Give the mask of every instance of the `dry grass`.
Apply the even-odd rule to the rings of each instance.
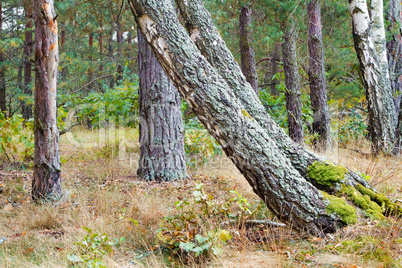
[[[0,245],[0,267],[68,267],[67,255],[76,252],[74,242],[80,241],[86,233],[81,227],[88,227],[100,233],[106,232],[111,239],[123,237],[127,240],[110,256],[105,257],[103,261],[107,267],[173,267],[177,266],[200,267],[401,267],[402,247],[402,222],[394,219],[386,223],[369,222],[364,225],[351,226],[323,239],[315,238],[304,239],[289,230],[282,228],[269,229],[257,228],[240,231],[229,244],[224,247],[224,253],[217,257],[212,257],[201,263],[192,260],[183,265],[183,261],[153,249],[157,231],[163,218],[169,214],[175,202],[180,198],[191,195],[195,180],[204,182],[206,191],[219,196],[221,187],[235,189],[251,202],[258,202],[258,198],[241,174],[226,157],[217,157],[207,165],[189,171],[191,179],[184,181],[160,184],[143,182],[135,176],[139,149],[136,143],[126,146],[126,155],[119,154],[114,140],[109,144],[95,131],[76,129],[71,137],[63,136],[61,140],[61,152],[63,163],[62,181],[64,189],[69,191],[68,201],[57,207],[33,205],[29,197],[32,171],[15,171],[7,169],[0,170],[0,237],[6,237],[6,241]],[[384,191],[393,199],[401,199],[402,167],[400,158],[384,158],[371,159],[346,149],[328,152],[328,158],[369,175],[378,188]],[[138,140],[138,131],[124,129],[126,138],[130,140]],[[72,143],[72,139],[87,146],[75,147]],[[269,212],[261,211],[259,215],[265,217],[270,216]],[[136,227],[129,219],[137,220],[140,224]],[[108,137],[118,137],[116,130]]]

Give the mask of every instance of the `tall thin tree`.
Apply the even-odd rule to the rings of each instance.
[[[368,104],[369,130],[372,141],[372,147],[373,153],[377,154],[381,151],[386,154],[390,154],[393,150],[395,142],[395,132],[397,125],[397,117],[393,101],[385,42],[386,44],[383,14],[383,0],[371,0],[371,13],[369,14],[368,6],[366,0],[350,0],[349,4],[352,17],[353,35],[357,56],[359,60],[362,80],[364,86],[366,90],[366,96]]]
[[[1,47],[0,50],[0,111],[5,113],[6,111],[6,85],[5,74],[4,57],[3,52]],[[2,26],[3,18],[2,5],[2,1],[0,1],[0,38],[2,38]]]
[[[308,39],[309,61],[310,66],[308,70],[310,89],[310,96],[313,113],[313,120],[312,129],[313,133],[319,136],[313,140],[314,143],[318,148],[322,146],[325,150],[329,144],[330,134],[330,127],[329,110],[327,100],[326,80],[325,76],[324,57],[324,50],[322,36],[321,13],[320,0],[312,0],[307,4],[308,14]]]
[[[247,80],[251,84],[258,97],[258,78],[256,69],[255,54],[253,43],[251,23],[252,23],[252,12],[250,6],[243,6],[240,13],[239,20],[240,40],[239,45],[240,43],[241,65],[242,71]]]
[[[296,143],[304,144],[304,137],[302,119],[302,108],[300,86],[300,82],[297,58],[296,43],[297,35],[294,21],[291,17],[284,27],[284,40],[282,44],[283,64],[285,75],[286,93],[285,91],[286,101],[286,106],[288,117],[288,123],[289,135]]]
[[[34,130],[35,146],[32,189],[32,197],[34,201],[55,201],[61,198],[62,194],[60,175],[61,167],[59,153],[59,134],[57,126],[57,109],[56,102],[58,62],[59,62],[58,47],[58,30],[55,10],[54,9],[54,0],[33,0],[35,28],[35,66],[36,70],[35,79],[35,89]]]
[[[32,54],[33,46],[33,34],[32,29],[33,25],[32,20],[33,12],[32,1],[28,0],[24,0],[25,24],[25,31],[24,35],[25,35],[23,55],[24,73],[23,89],[23,93],[28,96],[32,96],[32,91],[30,87],[32,80],[32,64],[30,58]],[[24,119],[26,120],[32,117],[32,105],[23,100],[21,104],[22,114]]]

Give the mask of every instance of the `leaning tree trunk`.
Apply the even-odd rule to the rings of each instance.
[[[57,79],[58,55],[58,34],[57,21],[54,19],[56,15],[54,9],[53,0],[34,0],[35,40],[35,65],[36,69],[35,82],[35,93],[34,130],[35,146],[32,189],[32,197],[34,201],[55,201],[61,199],[62,193],[60,175],[61,170],[58,144],[59,136],[57,125],[57,112],[56,101]]]
[[[6,113],[6,89],[5,70],[5,62],[3,52],[1,48],[0,49],[0,112],[2,112]],[[2,36],[2,22],[3,18],[2,7],[2,3],[0,0],[0,39]]]
[[[255,191],[262,199],[270,210],[282,220],[300,230],[305,229],[312,233],[332,232],[340,223],[351,223],[356,216],[355,210],[342,199],[328,195],[324,198],[321,193],[301,176],[302,172],[322,187],[333,193],[343,185],[354,186],[365,192],[372,191],[362,185],[370,186],[353,173],[343,168],[320,162],[316,156],[290,140],[265,112],[255,93],[247,82],[212,22],[209,14],[200,1],[177,1],[191,36],[188,36],[176,16],[174,7],[166,1],[136,0],[129,0],[130,6],[140,28],[156,54],[158,60],[168,75],[201,121],[221,145],[225,152],[246,178]],[[344,170],[337,176],[321,180],[317,178],[322,167],[330,172]],[[351,211],[349,217],[345,217],[344,209]],[[310,159],[316,162],[307,168]],[[392,204],[400,214],[400,208]],[[292,165],[301,169],[299,173]],[[194,45],[195,40],[200,52]],[[205,59],[199,52],[205,53]],[[339,177],[338,182],[332,181]],[[340,205],[334,205],[334,200]],[[357,196],[361,194],[353,191]],[[285,157],[284,152],[290,157]],[[261,128],[262,124],[266,129]]]
[[[318,148],[326,149],[329,145],[330,139],[330,126],[329,111],[327,99],[326,83],[324,61],[324,50],[322,36],[321,11],[320,2],[317,0],[310,0],[307,6],[308,10],[308,38],[309,60],[310,67],[308,71],[310,86],[310,96],[313,113],[313,120],[312,129],[313,133],[319,136],[313,140],[314,145]]]
[[[395,111],[399,118],[398,123],[396,134],[396,143],[395,148],[397,152],[402,150],[402,143],[401,130],[402,124],[401,120],[402,116],[401,106],[402,96],[402,38],[402,19],[401,0],[390,0],[388,8],[387,16],[386,18],[389,24],[388,31],[392,36],[387,42],[387,55],[391,85],[395,107]]]
[[[251,9],[247,6],[243,6],[240,13],[239,19],[240,43],[239,41],[240,46],[241,64],[242,71],[247,80],[251,85],[258,97],[258,78],[256,68],[255,55],[253,43],[251,24],[252,20],[251,14],[252,15]]]
[[[285,78],[286,90],[285,94],[286,98],[286,107],[288,115],[287,123],[288,123],[289,136],[297,143],[304,144],[304,137],[302,121],[302,109],[299,74],[297,62],[296,41],[297,37],[293,18],[286,27],[284,37],[284,41],[282,45],[283,62],[283,66],[285,74]]]
[[[156,59],[154,54],[151,48],[146,41],[140,31],[138,31],[138,58],[140,82],[139,95],[140,135],[140,151],[139,168],[137,172],[138,176],[145,180],[154,181],[169,181],[181,179],[187,177],[184,144],[184,129],[182,120],[181,105],[181,99],[180,95],[175,88]]]
[[[32,6],[32,1],[24,0],[25,24],[25,35],[23,55],[24,74],[23,89],[23,93],[27,96],[32,96],[32,91],[30,87],[32,80],[32,65],[30,59],[32,52],[33,48],[32,17],[33,13]],[[22,115],[25,120],[32,118],[32,105],[26,102],[26,100],[22,100],[21,105]]]
[[[397,118],[393,101],[387,59],[385,44],[385,33],[383,19],[383,4],[382,0],[371,0],[371,20],[369,14],[367,4],[365,0],[350,0],[350,13],[352,14],[353,34],[356,52],[359,60],[362,79],[363,84],[366,90],[369,112],[369,129],[372,142],[372,151],[376,154],[381,151],[387,154],[391,153],[395,142],[395,132],[397,124]]]

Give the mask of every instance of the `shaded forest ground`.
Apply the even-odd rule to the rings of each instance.
[[[69,198],[56,207],[35,206],[30,199],[32,172],[29,168],[23,169],[4,165],[0,169],[0,236],[7,239],[0,246],[0,267],[68,267],[67,254],[77,254],[79,249],[75,242],[80,242],[87,233],[82,227],[87,227],[100,234],[104,232],[112,239],[124,237],[125,241],[111,253],[103,258],[103,263],[108,267],[168,267],[172,266],[211,267],[402,267],[402,220],[392,219],[383,222],[367,220],[339,231],[324,238],[304,237],[285,228],[256,225],[249,228],[241,228],[237,225],[228,227],[233,237],[222,249],[222,255],[210,255],[201,259],[192,257],[175,257],[161,247],[156,235],[165,217],[176,212],[175,202],[190,198],[198,181],[203,183],[205,192],[214,196],[216,202],[223,202],[233,189],[246,198],[255,212],[250,219],[272,219],[272,215],[263,207],[259,206],[260,201],[242,176],[225,156],[217,156],[204,165],[197,165],[189,170],[190,177],[186,180],[166,183],[150,183],[139,180],[136,175],[138,144],[126,149],[126,159],[120,161],[117,143],[104,144],[99,146],[75,147],[66,136],[62,136],[60,146],[62,162],[62,180],[64,189],[69,191]],[[371,159],[360,151],[368,151],[368,144],[354,144],[359,152],[348,149],[335,150],[327,154],[327,158],[370,176],[370,181],[393,200],[402,198],[402,157]],[[79,129],[73,131],[74,139],[88,142],[98,140],[98,132]],[[138,140],[137,131],[126,131],[126,139]]]

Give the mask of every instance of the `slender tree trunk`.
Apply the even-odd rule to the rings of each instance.
[[[57,111],[56,102],[58,55],[58,36],[57,21],[54,19],[56,15],[54,9],[53,0],[34,0],[35,38],[35,64],[36,68],[35,83],[35,104],[34,127],[35,147],[32,189],[32,197],[34,201],[55,201],[61,198],[62,194],[60,175],[61,170],[58,144],[59,136],[57,125]]]
[[[93,51],[93,44],[94,36],[92,32],[90,32],[88,38],[89,51],[89,55],[88,59],[89,61],[88,74],[88,82],[90,82],[92,81],[94,76],[93,73],[93,55],[92,57]],[[94,83],[91,83],[86,89],[86,95],[88,95],[93,89]]]
[[[139,163],[138,176],[146,180],[168,181],[181,179],[187,177],[184,144],[184,130],[181,111],[181,99],[180,95],[175,88],[156,59],[152,50],[144,38],[140,31],[138,33],[138,56],[140,83],[139,93],[140,135],[140,147],[141,151]]]
[[[221,145],[225,152],[246,178],[256,194],[260,196],[270,210],[282,220],[300,230],[307,230],[312,233],[332,232],[342,222],[349,222],[344,218],[338,218],[339,214],[326,211],[332,202],[325,199],[321,193],[300,175],[303,171],[307,178],[305,163],[316,158],[315,165],[327,166],[312,153],[290,140],[265,112],[255,93],[245,79],[213,23],[211,18],[201,1],[177,1],[190,36],[185,31],[176,16],[175,8],[167,1],[129,0],[130,6],[140,29],[153,49],[158,60],[181,94],[207,129]],[[353,172],[345,171],[344,181],[351,187],[371,187]],[[339,184],[335,183],[333,187],[324,187],[327,191],[336,192]],[[301,169],[299,173],[292,165]],[[392,204],[399,209],[398,205]]]
[[[6,113],[6,89],[5,70],[5,62],[3,52],[4,51],[0,50],[0,111]],[[0,38],[2,38],[2,24],[3,18],[2,7],[2,3],[0,0]]]
[[[117,32],[116,30],[117,37],[117,41],[118,45],[117,50],[117,74],[116,83],[118,86],[121,82],[123,78],[123,67],[121,63],[122,57],[122,53],[123,35],[122,28],[120,20],[117,23]]]
[[[372,147],[373,153],[377,154],[381,151],[387,154],[391,154],[395,141],[395,132],[397,124],[397,118],[393,101],[385,45],[385,33],[383,19],[383,4],[381,0],[371,0],[371,17],[369,14],[366,0],[350,0],[350,13],[352,14],[353,34],[355,48],[360,64],[363,84],[366,90],[369,112],[369,130],[372,141]]]
[[[251,9],[247,6],[243,6],[241,10],[239,19],[240,41],[241,66],[243,74],[244,74],[247,80],[251,85],[258,97],[258,78],[256,69],[255,54],[253,44],[252,32],[251,25],[252,19],[251,15],[252,15]]]
[[[288,115],[288,125],[289,135],[292,139],[294,141],[301,144],[304,144],[304,137],[302,121],[302,109],[300,87],[300,82],[297,61],[296,46],[296,42],[297,36],[295,28],[294,21],[292,20],[285,30],[284,39],[282,46],[283,64],[285,75],[286,93],[285,91],[286,101],[286,107]]]
[[[30,96],[32,95],[32,91],[30,87],[32,80],[32,65],[30,59],[32,52],[33,48],[32,17],[33,15],[32,2],[28,0],[24,0],[24,4],[25,18],[26,21],[25,26],[25,37],[23,54],[24,74],[23,89],[23,93]],[[32,108],[31,104],[22,101],[21,106],[23,118],[27,120],[32,117]]]
[[[114,31],[112,26],[112,28],[109,36],[108,53],[109,57],[112,59],[114,58],[113,51],[113,37]],[[110,79],[109,83],[109,87],[112,88],[113,88],[115,84],[115,80],[113,76]]]
[[[398,125],[396,133],[396,144],[395,148],[398,153],[402,148],[402,143],[401,130],[402,124],[401,120],[402,116],[401,106],[402,96],[402,38],[401,34],[402,32],[402,19],[401,0],[390,0],[389,4],[386,18],[389,23],[388,31],[392,36],[388,42],[387,40],[387,55],[391,85],[394,103],[395,105],[395,111],[399,118],[398,121]]]
[[[308,8],[308,37],[309,59],[310,67],[308,71],[310,86],[310,92],[311,104],[313,112],[313,120],[312,129],[314,134],[318,135],[318,138],[313,140],[315,147],[325,149],[329,146],[330,140],[330,127],[329,110],[327,100],[326,80],[325,76],[324,57],[324,50],[322,36],[321,13],[320,0],[310,0],[307,6]]]
[[[272,84],[270,85],[271,91],[271,95],[276,96],[280,95],[277,89],[277,85],[279,84],[279,81],[275,76],[278,72],[279,71],[278,64],[281,58],[281,45],[278,41],[277,43],[275,43],[273,52],[272,52],[270,64],[271,68],[271,74],[269,82]]]

